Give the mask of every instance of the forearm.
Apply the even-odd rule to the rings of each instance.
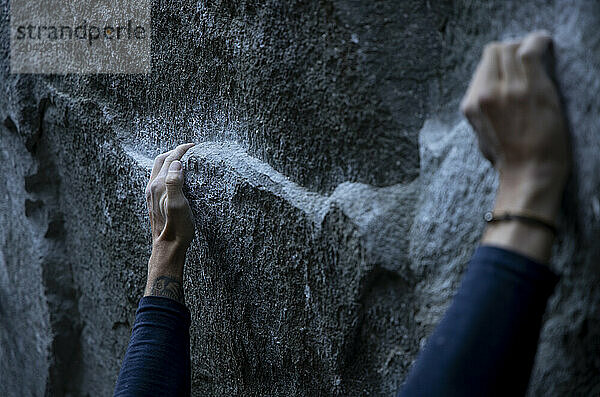
[[[474,255],[451,306],[431,337],[411,372],[402,395],[409,396],[525,395],[534,359],[540,330],[547,300],[554,288],[557,278],[546,265],[549,258],[554,235],[550,228],[516,220],[488,224],[480,247]],[[531,176],[522,172],[516,177],[501,176],[494,212],[500,213],[529,214],[553,224],[559,207],[562,190],[562,179],[551,178],[546,181],[539,175]]]
[[[484,246],[477,249],[451,306],[430,338],[411,371],[401,395],[409,396],[523,395],[526,390],[536,350],[540,327],[547,300],[558,278],[545,266],[515,253],[498,248]]]
[[[149,260],[148,273],[144,296],[158,296],[173,299],[184,304],[183,275],[183,271],[185,259],[185,249],[168,244],[158,242],[154,244],[151,256]]]
[[[162,395],[177,396],[190,394],[190,354],[189,337],[190,313],[184,305],[184,297],[182,283],[185,250],[159,241],[154,243],[151,257],[149,261],[147,282],[145,292],[138,309],[129,345],[121,369],[115,391],[115,395]]]

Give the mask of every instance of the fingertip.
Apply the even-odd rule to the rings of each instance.
[[[169,172],[178,172],[182,170],[182,165],[180,161],[179,160],[175,160],[173,161],[172,161],[169,167]]]
[[[196,143],[187,143],[186,145],[186,149],[185,149],[187,153],[187,150],[191,149],[192,147],[196,146]]]
[[[175,150],[181,149],[185,149],[186,150],[196,145],[196,143],[186,143],[178,146]]]
[[[174,160],[178,160],[182,158],[185,154],[191,147],[195,146],[195,143],[185,143],[187,144],[182,144],[176,147],[170,157]]]
[[[539,30],[529,34],[523,41],[523,47],[529,47],[532,49],[538,49],[538,51],[542,50],[549,46],[553,43],[553,38],[549,31],[545,30]]]
[[[533,33],[545,39],[552,40],[552,36],[550,32],[548,30],[544,29],[541,29]]]

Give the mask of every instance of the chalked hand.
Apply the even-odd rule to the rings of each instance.
[[[188,201],[182,192],[183,182],[183,168],[180,161],[183,156],[194,144],[183,144],[172,150],[156,157],[149,181],[146,190],[146,195],[153,241],[152,252],[148,269],[148,278],[145,295],[165,296],[183,302],[183,290],[181,285],[186,252],[194,236],[194,227],[191,209]]]

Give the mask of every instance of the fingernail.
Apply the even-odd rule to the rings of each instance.
[[[172,162],[169,167],[169,171],[179,171],[182,169],[182,165],[180,161],[175,160],[175,161]]]

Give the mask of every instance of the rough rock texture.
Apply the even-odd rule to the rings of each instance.
[[[548,28],[556,37],[557,71],[572,126],[575,169],[565,200],[565,214],[552,265],[564,275],[549,305],[529,394],[549,396],[600,394],[600,244],[600,155],[600,73],[600,3],[594,0],[516,1],[359,1],[345,0],[273,1],[162,1],[153,3],[153,71],[152,75],[45,76],[9,74],[8,2],[1,1],[0,68],[0,395],[110,395],[127,343],[137,301],[141,297],[150,245],[143,193],[153,156],[181,142],[200,142],[186,158],[186,190],[193,207],[197,232],[187,263],[185,286],[192,315],[193,395],[391,395],[398,390],[415,355],[447,307],[482,230],[481,214],[491,206],[496,178],[478,152],[472,132],[455,111],[486,41],[515,37],[536,28]]]

